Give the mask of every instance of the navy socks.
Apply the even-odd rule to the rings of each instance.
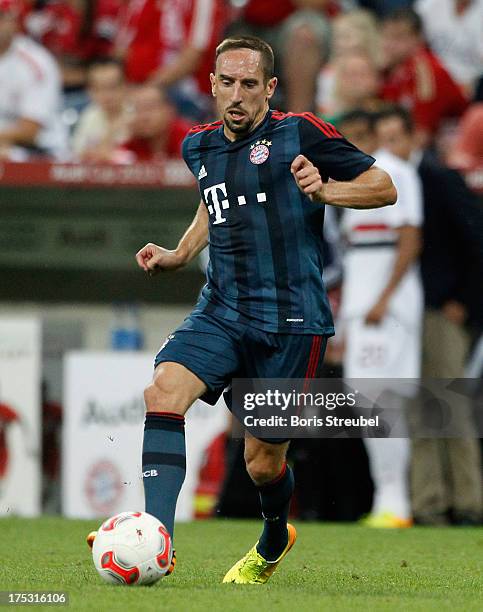
[[[264,485],[258,487],[264,521],[264,528],[257,546],[257,551],[268,561],[275,561],[283,551],[288,542],[287,521],[289,512],[290,502],[294,489],[294,480],[293,473],[290,467],[285,464],[282,471],[278,477],[272,481]]]
[[[142,459],[143,478],[145,497],[145,506],[146,512],[158,518],[166,527],[172,538],[174,530],[174,520],[176,505],[179,493],[185,477],[186,467],[185,435],[184,428],[184,417],[173,413],[161,412],[156,413],[147,412],[145,422],[144,437]]]

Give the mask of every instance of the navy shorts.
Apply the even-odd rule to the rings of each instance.
[[[320,373],[328,337],[324,335],[280,334],[263,331],[240,322],[221,320],[207,313],[193,312],[167,339],[156,356],[154,365],[155,369],[161,362],[176,362],[183,365],[205,383],[208,391],[200,398],[213,406],[234,378],[317,378]],[[231,409],[231,393],[226,393],[225,397],[229,409]],[[266,440],[272,442],[277,440]]]

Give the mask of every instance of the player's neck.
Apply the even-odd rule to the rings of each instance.
[[[242,139],[246,137],[251,133],[255,131],[264,120],[269,110],[268,104],[267,104],[256,118],[252,126],[249,131],[241,134],[233,133],[224,123],[224,133],[227,139],[233,142]]]

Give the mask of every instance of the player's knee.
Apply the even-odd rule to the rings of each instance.
[[[144,398],[147,412],[171,412],[179,414],[184,414],[187,408],[178,390],[160,377],[159,377],[145,388],[144,393]]]
[[[249,475],[253,482],[258,485],[266,484],[277,477],[280,472],[282,466],[281,466],[279,458],[265,453],[261,453],[254,455],[245,455],[246,467]]]

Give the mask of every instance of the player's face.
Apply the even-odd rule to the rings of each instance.
[[[376,132],[378,139],[378,144],[400,158],[407,160],[409,159],[413,148],[413,141],[412,134],[407,132],[403,123],[399,117],[394,116],[385,118],[378,121],[376,125]]]
[[[223,120],[227,136],[233,140],[250,132],[263,118],[268,108],[268,101],[273,95],[277,82],[275,77],[266,82],[264,78],[261,54],[257,51],[246,49],[237,49],[224,52],[217,59],[215,74],[210,75],[213,96],[215,97],[218,111]]]

